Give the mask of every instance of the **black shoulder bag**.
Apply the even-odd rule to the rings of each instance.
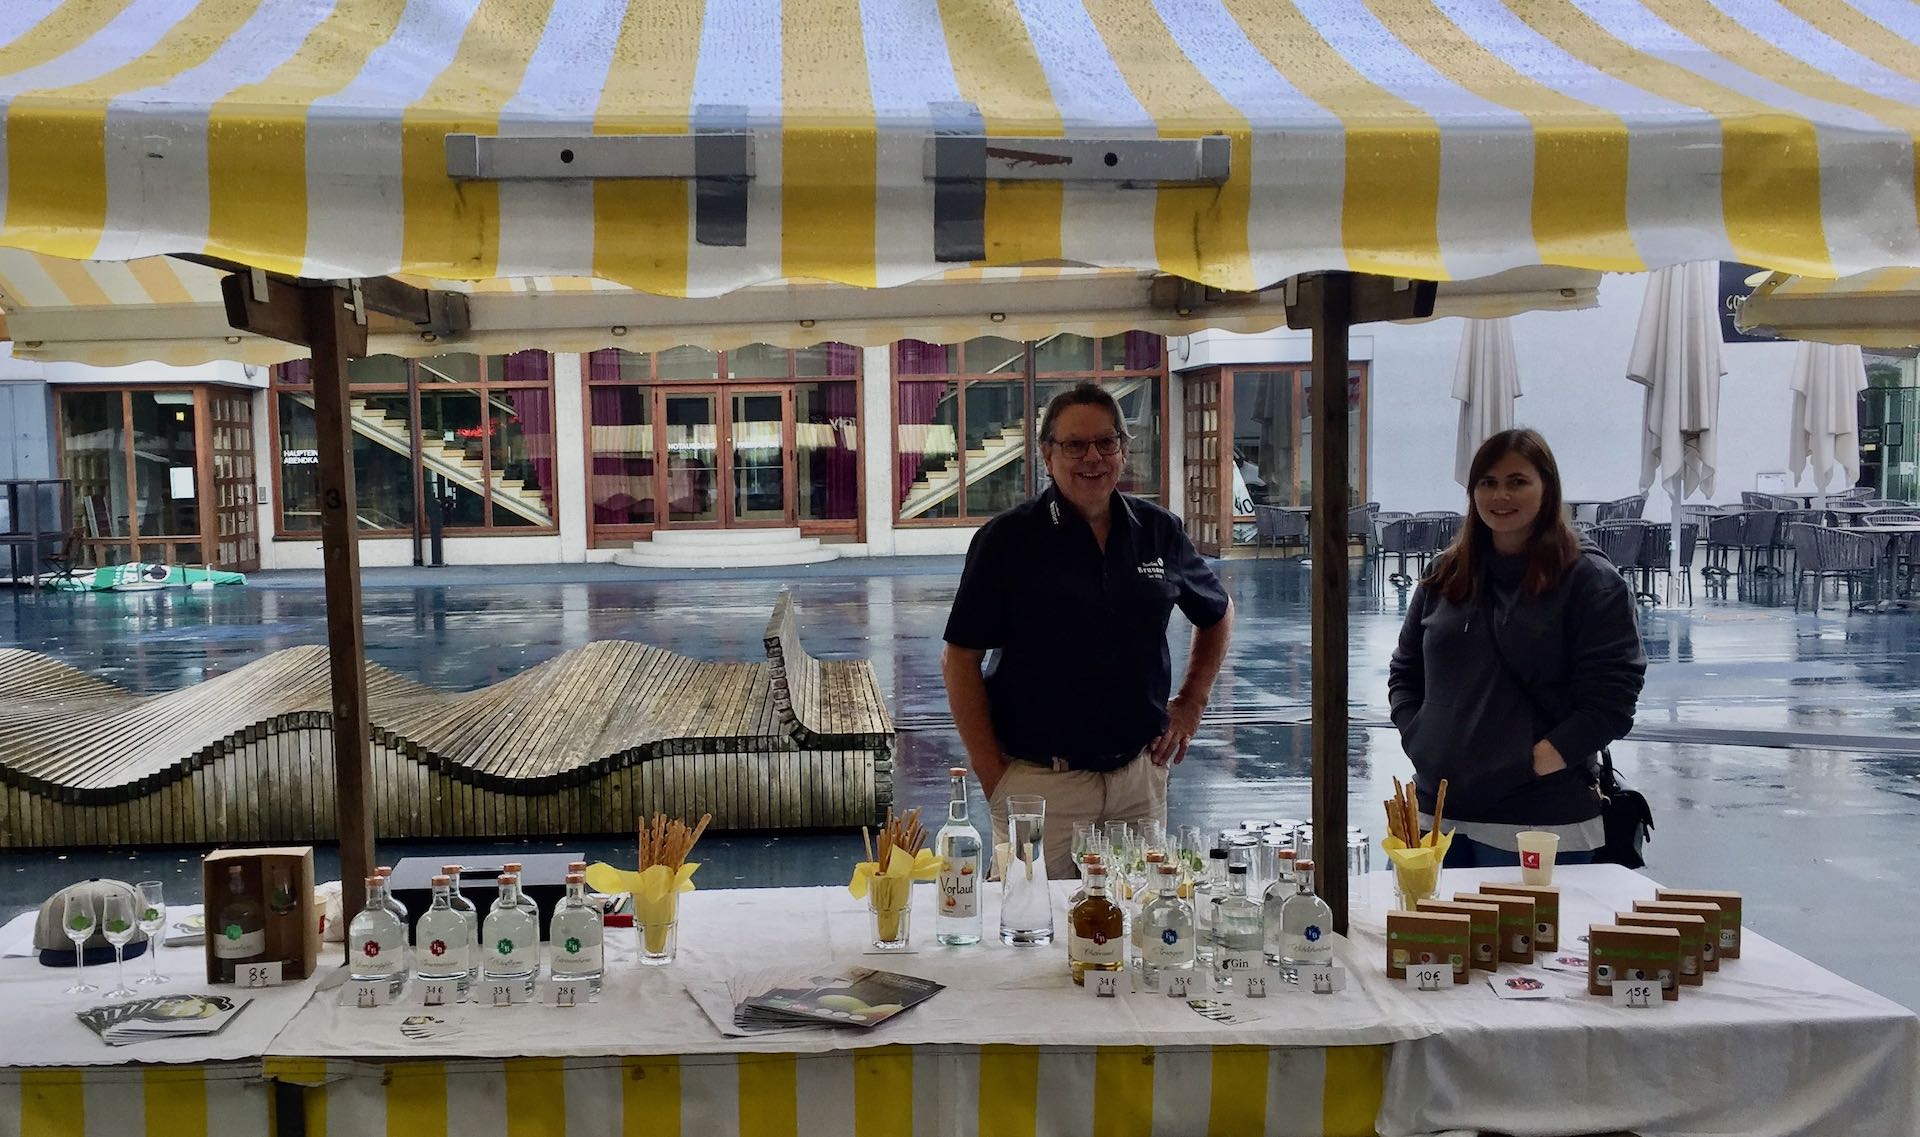
[[[1645,863],[1642,851],[1655,826],[1649,803],[1644,796],[1621,781],[1613,764],[1609,748],[1602,748],[1597,784],[1602,800],[1602,818],[1605,831],[1605,843],[1593,852],[1593,862],[1618,864],[1630,869],[1642,868]],[[1544,708],[1529,685],[1511,665],[1499,643],[1489,602],[1485,620],[1488,641],[1502,671],[1521,693],[1538,718],[1552,721],[1554,716]]]

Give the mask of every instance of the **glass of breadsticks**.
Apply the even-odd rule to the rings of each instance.
[[[1448,782],[1443,778],[1437,786],[1432,826],[1423,833],[1415,788],[1394,778],[1394,797],[1383,803],[1386,811],[1388,835],[1381,844],[1394,868],[1398,908],[1413,910],[1419,900],[1432,898],[1438,891],[1439,872],[1450,844],[1451,835],[1441,830]]]
[[[910,900],[917,862],[927,859],[920,856],[926,838],[916,807],[898,818],[890,810],[876,842],[865,828],[862,835],[870,842],[869,857],[875,868],[868,884],[867,898],[872,924],[872,943],[875,948],[899,950],[907,947],[910,941]]]
[[[658,812],[639,829],[639,885],[634,896],[636,920],[641,930],[641,963],[656,966],[671,963],[677,955],[677,894],[693,890],[692,873],[699,866],[687,859],[712,817],[707,813],[691,828],[679,819]]]

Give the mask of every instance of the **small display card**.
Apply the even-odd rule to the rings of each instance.
[[[1084,972],[1085,988],[1092,997],[1102,999],[1114,999],[1121,993],[1121,983],[1122,973],[1113,971],[1090,971]]]
[[[524,984],[516,981],[495,982],[488,985],[487,998],[494,1007],[504,1007],[527,1002],[528,993]]]
[[[1162,982],[1167,997],[1177,999],[1185,999],[1189,997],[1190,981],[1189,976],[1185,974],[1170,974],[1163,977]]]
[[[1613,1005],[1637,1009],[1650,1009],[1664,1002],[1660,984],[1657,980],[1642,980],[1628,981],[1616,980],[1611,987]]]
[[[244,965],[236,971],[236,980],[239,985],[246,988],[262,988],[280,985],[283,980],[283,961],[276,960],[261,963]]]
[[[1249,998],[1259,998],[1263,999],[1267,997],[1267,975],[1258,971],[1243,976],[1244,994]]]
[[[1586,975],[1589,970],[1589,962],[1586,955],[1577,951],[1563,950],[1555,953],[1541,953],[1536,960],[1539,966],[1547,970]]]
[[[432,1007],[455,1004],[462,1001],[458,980],[423,980],[418,982],[421,1006]]]
[[[361,1008],[370,1008],[388,1005],[392,1000],[391,984],[383,979],[376,981],[349,981],[343,989],[342,1000],[343,1004]]]
[[[1405,970],[1405,983],[1408,988],[1419,991],[1437,991],[1451,984],[1452,980],[1450,964],[1409,964]]]
[[[1338,966],[1329,964],[1301,969],[1300,978],[1302,988],[1313,994],[1327,995],[1346,990],[1346,976],[1344,970]]]

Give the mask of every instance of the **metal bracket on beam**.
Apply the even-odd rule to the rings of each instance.
[[[1320,277],[1324,287],[1344,287],[1347,292],[1348,323],[1354,325],[1377,322],[1424,319],[1433,315],[1438,286],[1436,282],[1350,272],[1302,273],[1302,277]],[[1289,328],[1312,328],[1317,317],[1312,304],[1306,303],[1296,277],[1288,280],[1283,291]]]
[[[445,137],[447,173],[454,180],[515,181],[638,179],[753,179],[753,135],[744,131],[703,131],[697,134],[603,135],[508,137],[455,133]]]
[[[1226,182],[1231,168],[1231,140],[1224,135],[1190,139],[1108,139],[1018,138],[938,134],[925,140],[924,173],[928,181],[1009,180],[1050,181],[1127,187],[1173,185],[1217,185]]]

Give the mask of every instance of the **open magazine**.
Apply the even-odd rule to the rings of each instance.
[[[120,1046],[159,1038],[207,1036],[219,1033],[251,1002],[251,998],[202,994],[177,994],[145,998],[94,1007],[77,1013],[77,1017],[109,1045]]]
[[[831,968],[814,972],[761,972],[729,979],[728,988],[733,1000],[735,1024],[748,1030],[817,1025],[871,1028],[942,991],[943,985],[926,979],[861,967]]]

